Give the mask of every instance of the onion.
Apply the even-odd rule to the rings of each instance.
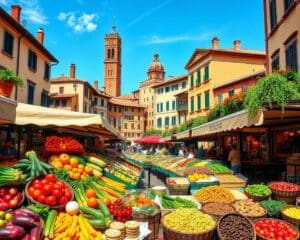
[[[78,214],[79,210],[79,204],[75,201],[71,201],[67,202],[65,209],[67,213],[71,215],[75,215]]]

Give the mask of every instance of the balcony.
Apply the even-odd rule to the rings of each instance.
[[[187,104],[178,104],[177,107],[177,111],[187,111],[188,109],[188,108]]]

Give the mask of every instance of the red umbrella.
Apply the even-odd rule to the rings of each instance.
[[[166,141],[162,141],[160,137],[161,136],[147,136],[143,137],[139,139],[134,140],[134,142],[144,144],[171,144],[171,142]]]

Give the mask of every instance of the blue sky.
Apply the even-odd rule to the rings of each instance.
[[[153,54],[157,51],[165,68],[166,76],[175,76],[186,73],[184,67],[195,48],[205,48],[211,46],[211,39],[216,35],[220,40],[220,46],[226,48],[232,47],[233,41],[237,39],[242,40],[242,48],[264,50],[263,10],[262,1],[218,0],[213,1],[195,0],[151,0],[147,1],[139,0],[0,0],[0,5],[10,12],[10,5],[16,3],[22,6],[21,20],[26,19],[28,29],[35,35],[39,26],[45,29],[45,46],[59,59],[59,65],[52,67],[52,77],[58,76],[62,73],[69,74],[69,64],[76,63],[76,78],[87,80],[91,83],[95,80],[99,80],[99,86],[103,86],[104,36],[111,31],[113,21],[122,39],[122,95],[138,88],[139,82],[145,80],[148,67],[153,59]]]

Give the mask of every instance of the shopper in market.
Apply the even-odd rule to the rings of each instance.
[[[231,147],[228,158],[228,162],[229,161],[231,165],[231,169],[235,175],[240,173],[241,167],[241,157],[240,153],[237,149],[237,148],[236,144],[232,144]]]
[[[0,149],[0,159],[3,160],[13,159],[16,158],[17,154],[16,148],[13,146],[13,142],[12,139],[7,139],[4,146]]]

